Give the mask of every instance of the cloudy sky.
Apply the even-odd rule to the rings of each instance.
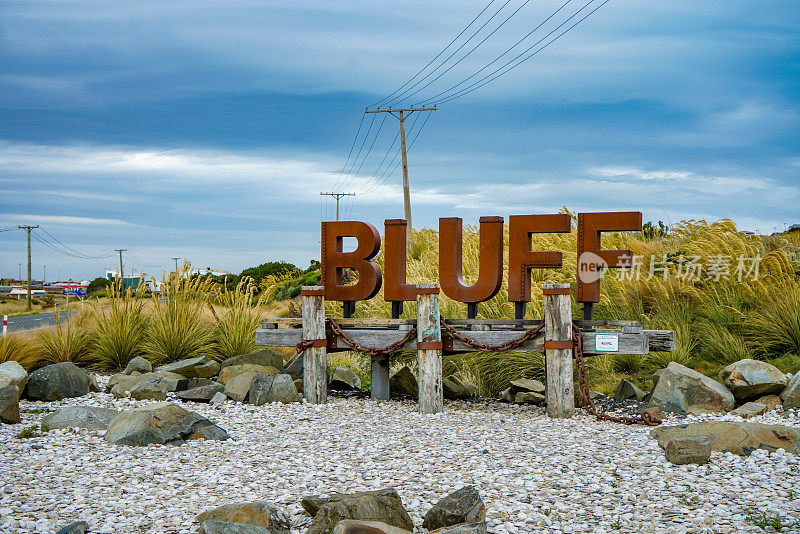
[[[436,227],[439,216],[459,216],[471,224],[480,216],[555,212],[563,206],[575,211],[642,210],[645,219],[671,223],[690,218],[733,218],[742,229],[769,232],[800,221],[800,32],[800,3],[793,0],[673,0],[668,2],[561,0],[471,0],[431,2],[271,1],[186,2],[28,1],[1,0],[0,5],[0,229],[28,223],[42,226],[33,242],[33,277],[40,278],[45,264],[49,278],[94,277],[115,264],[113,248],[127,248],[126,267],[158,274],[177,255],[195,263],[234,271],[266,261],[287,260],[303,266],[318,255],[319,220],[334,218],[332,199],[318,195],[322,191],[356,192],[342,203],[342,216],[382,225],[383,219],[403,217],[401,173],[396,160],[398,121],[384,114],[363,115],[366,105],[438,104],[438,111],[411,115],[407,123],[414,226]],[[0,232],[0,276],[15,276],[25,259],[24,231]]]

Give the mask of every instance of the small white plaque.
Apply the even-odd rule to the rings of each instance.
[[[596,334],[595,339],[595,350],[605,352],[619,352],[619,336],[615,334]]]

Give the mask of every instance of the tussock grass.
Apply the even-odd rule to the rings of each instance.
[[[19,333],[21,334],[11,334],[0,337],[0,363],[4,363],[8,361],[17,361],[24,369],[29,370],[34,367],[39,359],[38,354],[29,334]]]
[[[109,289],[111,296],[109,303],[106,307],[94,306],[96,321],[94,352],[95,359],[100,366],[107,369],[123,370],[131,359],[145,354],[145,344],[148,334],[149,320],[144,310],[146,300],[139,298],[135,298],[130,290],[125,294],[120,294],[113,284]]]
[[[246,354],[256,350],[255,339],[255,332],[258,327],[266,309],[264,299],[255,297],[256,288],[251,278],[247,277],[241,280],[234,290],[228,291],[223,284],[222,292],[209,298],[208,305],[214,317],[213,335],[215,342],[215,356],[219,361],[241,354]],[[215,305],[222,307],[219,314],[215,308]]]
[[[42,330],[38,340],[39,363],[50,364],[54,363],[71,362],[77,365],[88,365],[94,362],[92,352],[94,345],[94,337],[85,327],[87,315],[82,311],[63,325],[58,310],[54,310],[55,327]]]

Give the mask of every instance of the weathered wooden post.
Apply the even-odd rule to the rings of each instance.
[[[302,286],[301,291],[302,329],[302,339],[313,341],[313,346],[304,350],[303,357],[303,380],[304,396],[307,402],[313,404],[325,404],[327,400],[327,387],[326,334],[324,300],[324,286]]]
[[[382,400],[389,400],[390,396],[389,385],[389,357],[384,355],[380,355],[371,357],[371,398]]]
[[[544,301],[546,388],[547,416],[554,418],[567,418],[573,416],[575,408],[574,404],[572,350],[572,321],[570,292],[570,284],[545,284],[543,287]]]
[[[442,343],[438,300],[439,288],[438,284],[420,284],[416,286],[417,302],[417,338],[419,381],[419,413],[429,414],[440,413],[443,409],[442,368],[442,359],[441,355]]]

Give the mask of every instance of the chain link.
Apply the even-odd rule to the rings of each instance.
[[[572,327],[573,353],[576,363],[580,391],[584,400],[586,412],[594,416],[601,421],[610,421],[628,425],[635,424],[642,424],[650,426],[657,426],[661,424],[661,420],[646,412],[639,416],[614,416],[602,412],[598,412],[590,393],[587,379],[583,354],[583,341],[579,328],[573,323]]]
[[[347,336],[341,327],[330,318],[326,318],[326,322],[336,336],[339,338],[353,350],[364,353],[370,356],[389,355],[400,349],[409,341],[416,338],[417,332],[416,326],[409,330],[403,338],[383,348],[371,347],[364,347]]]
[[[519,337],[497,345],[492,345],[484,343],[480,343],[460,333],[452,326],[447,324],[444,318],[440,318],[441,325],[452,339],[456,339],[467,346],[483,352],[500,352],[517,348],[529,341],[535,338],[544,327],[544,323],[527,330]]]

